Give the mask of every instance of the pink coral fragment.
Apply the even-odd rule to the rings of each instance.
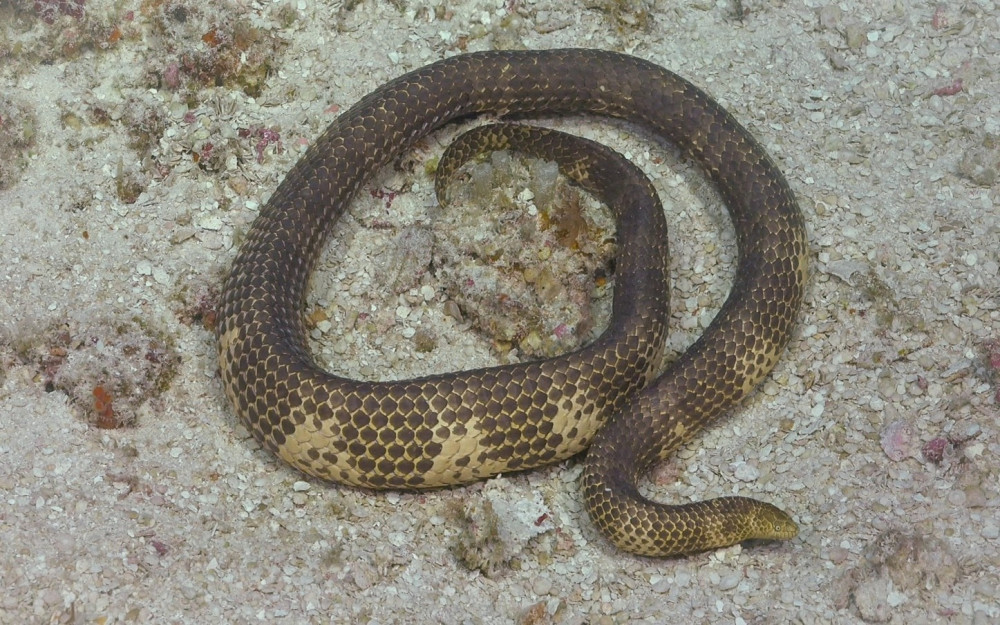
[[[943,96],[951,96],[960,93],[963,89],[963,82],[961,78],[959,78],[949,84],[936,89],[933,92],[934,95]]]
[[[907,421],[897,420],[887,425],[881,432],[880,440],[883,450],[890,459],[897,462],[916,455],[917,436],[913,428]]]
[[[952,446],[951,442],[946,438],[942,437],[936,437],[922,446],[922,455],[926,460],[935,464],[940,464],[944,459],[949,450]]]
[[[83,18],[85,0],[34,0],[34,9],[44,22],[48,24],[53,24],[57,18],[58,14],[65,15],[79,20]]]

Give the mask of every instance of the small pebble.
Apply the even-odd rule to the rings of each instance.
[[[965,495],[964,491],[960,490],[951,490],[948,495],[947,500],[951,505],[956,506],[964,506],[965,502]]]
[[[152,271],[152,275],[155,281],[159,284],[164,285],[169,284],[170,281],[169,276],[166,271],[159,267],[154,267]]]
[[[896,420],[887,425],[881,432],[880,440],[883,450],[890,459],[897,462],[916,455],[917,447],[919,443],[912,426],[907,422],[900,420]]]
[[[994,522],[990,521],[985,523],[981,531],[982,537],[988,540],[996,540],[1000,535],[1000,527]]]
[[[904,604],[907,600],[907,596],[903,593],[896,591],[892,591],[888,593],[886,599],[887,603],[892,607],[896,608]]]
[[[718,585],[719,589],[725,591],[733,589],[739,584],[741,577],[738,573],[729,573],[721,578],[721,580]]]
[[[978,485],[971,485],[965,488],[966,499],[965,500],[965,506],[974,508],[986,506],[987,502],[987,498],[982,488]]]
[[[461,309],[457,303],[453,300],[447,300],[444,305],[444,314],[460,322],[463,320],[463,316],[461,312]]]
[[[47,605],[53,606],[61,602],[62,599],[61,594],[59,591],[53,588],[49,588],[44,591],[42,595],[42,599]]]
[[[751,482],[757,479],[760,475],[759,471],[755,466],[745,463],[741,463],[736,466],[734,473],[736,479],[745,482]]]
[[[663,593],[668,592],[671,587],[671,583],[669,578],[660,576],[653,576],[650,580],[652,591],[658,593]]]
[[[211,231],[217,231],[221,229],[223,225],[222,220],[216,216],[205,216],[198,220],[197,224],[200,228]]]
[[[552,588],[552,581],[546,577],[537,577],[532,585],[532,589],[535,594],[540,596],[548,594]]]

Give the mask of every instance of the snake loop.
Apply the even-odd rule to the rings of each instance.
[[[605,534],[621,548],[644,555],[669,555],[719,547],[751,538],[788,538],[798,531],[790,517],[772,505],[745,498],[725,498],[672,507],[646,500],[636,488],[637,478],[752,390],[771,371],[788,340],[803,296],[808,251],[803,219],[784,177],[754,138],[705,93],[669,71],[635,57],[595,50],[467,53],[426,66],[382,85],[333,122],[286,176],[253,223],[223,288],[217,326],[222,383],[241,420],[262,445],[305,473],[344,484],[377,488],[424,488],[469,482],[507,471],[527,469],[574,455],[590,445],[582,480],[588,512]],[[452,120],[486,112],[497,114],[585,114],[624,118],[673,143],[699,163],[721,192],[736,228],[740,259],[730,295],[704,334],[657,379],[649,381],[662,351],[667,298],[661,271],[666,257],[666,237],[655,221],[628,207],[618,214],[620,232],[637,234],[639,242],[620,240],[613,321],[601,338],[587,348],[549,360],[390,382],[360,382],[334,376],[317,367],[307,349],[302,310],[308,277],[331,227],[362,184],[419,138]],[[593,187],[610,204],[640,202],[642,182]],[[612,157],[589,168],[599,180],[603,168],[621,160]]]

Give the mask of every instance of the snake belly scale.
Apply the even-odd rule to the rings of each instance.
[[[360,487],[414,489],[459,484],[558,461],[589,447],[581,480],[588,514],[609,539],[624,550],[645,555],[663,556],[710,549],[754,538],[789,538],[798,532],[791,518],[773,505],[735,496],[673,506],[648,501],[637,489],[638,477],[751,391],[771,371],[788,340],[803,296],[809,253],[803,219],[785,179],[768,155],[746,130],[704,92],[666,69],[634,57],[606,51],[572,50],[482,52],[458,55],[411,72],[381,86],[336,119],[293,167],[252,224],[222,290],[217,326],[219,364],[224,388],[242,422],[263,446],[303,472],[328,480]],[[390,382],[361,382],[337,377],[317,367],[308,351],[302,311],[309,275],[331,228],[362,184],[417,140],[451,120],[476,115],[581,114],[623,118],[680,147],[715,182],[735,225],[739,257],[731,293],[704,334],[657,378],[652,379],[663,346],[662,320],[652,310],[667,298],[643,286],[616,288],[614,317],[608,330],[591,347],[549,360]],[[666,238],[638,261],[638,274],[666,258]]]

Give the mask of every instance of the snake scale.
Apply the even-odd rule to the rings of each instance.
[[[379,87],[337,118],[298,161],[254,220],[223,286],[217,323],[218,353],[223,386],[241,421],[261,444],[301,471],[327,480],[360,487],[414,489],[459,484],[558,461],[588,448],[581,480],[587,511],[606,536],[620,548],[637,554],[663,556],[710,549],[752,539],[788,539],[798,532],[790,516],[772,505],[736,496],[672,506],[649,501],[636,488],[639,477],[748,393],[771,371],[789,338],[803,296],[808,250],[803,219],[784,176],[753,137],[717,103],[691,83],[650,62],[614,52],[569,49],[542,51],[502,51],[461,54],[412,71]],[[450,121],[482,113],[505,116],[582,114],[622,118],[675,145],[701,165],[724,199],[737,233],[738,265],[731,293],[704,334],[654,380],[664,336],[666,301],[663,279],[646,274],[662,270],[667,242],[651,224],[624,227],[655,234],[647,253],[630,255],[624,236],[619,243],[619,274],[632,272],[637,279],[616,275],[614,314],[608,330],[589,347],[553,359],[397,381],[369,382],[339,378],[317,367],[307,348],[302,309],[309,276],[332,226],[361,186],[421,137]],[[597,189],[613,197],[617,190]]]

